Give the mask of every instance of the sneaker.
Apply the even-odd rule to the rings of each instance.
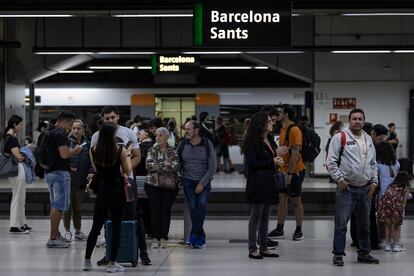
[[[102,238],[97,241],[96,246],[97,248],[104,247],[106,246],[106,242],[105,238]]]
[[[29,232],[30,231],[24,230],[21,228],[15,227],[11,227],[10,229],[10,233],[15,234],[28,234]]]
[[[97,261],[97,265],[100,266],[106,265],[110,262],[106,259],[106,256],[103,257],[103,258]]]
[[[369,254],[365,254],[367,255],[359,255],[357,259],[358,264],[359,263],[374,264],[379,264],[380,261]]]
[[[106,270],[106,272],[111,273],[121,272],[125,271],[125,268],[117,263],[113,263],[115,264],[108,264]]]
[[[64,236],[65,239],[69,241],[73,240],[72,239],[72,233],[69,231],[67,231]]]
[[[266,244],[268,249],[271,250],[275,249],[279,246],[279,242],[271,240],[272,239],[267,239],[267,240]]]
[[[285,238],[284,233],[284,231],[283,230],[279,231],[278,229],[275,229],[270,232],[269,231],[268,237],[274,239],[283,239]]]
[[[152,263],[146,252],[144,252],[140,254],[140,257],[142,265],[151,265]]]
[[[88,238],[89,237],[82,232],[77,232],[79,233],[75,233],[75,239],[79,241],[86,241]]]
[[[92,269],[92,263],[90,259],[89,260],[85,259],[83,265],[83,269],[81,270],[86,271],[91,271]]]
[[[32,230],[33,229],[26,224],[25,224],[20,228],[23,230],[31,232]]]
[[[194,238],[191,234],[190,236],[185,243],[187,245],[192,247],[192,244],[194,244]]]
[[[302,232],[303,231],[295,231],[292,238],[294,242],[295,241],[300,241],[304,240],[304,236]]]
[[[164,249],[168,247],[167,240],[163,239],[161,239],[160,242],[160,248]]]
[[[387,252],[393,251],[392,250],[392,244],[390,243],[386,243],[384,250]]]
[[[197,239],[194,239],[194,243],[192,244],[192,248],[197,249],[201,249],[206,247],[206,245],[205,238],[201,238]]]
[[[54,240],[49,239],[46,245],[49,248],[67,248],[71,246],[71,244],[64,241],[61,239],[57,238]]]
[[[334,256],[333,259],[333,264],[336,266],[344,266],[343,256]]]
[[[160,245],[158,240],[154,238],[153,238],[151,246],[152,249],[158,249]]]
[[[71,241],[72,240],[69,240],[64,237],[59,233],[58,232],[57,239],[58,239],[62,241],[62,242],[69,243],[70,245]]]
[[[402,246],[402,245],[398,243],[394,243],[392,250],[394,252],[401,252],[403,251]]]

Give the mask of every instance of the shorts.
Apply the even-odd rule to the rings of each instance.
[[[70,175],[68,171],[54,171],[45,174],[45,178],[49,188],[51,208],[56,209],[60,211],[68,211],[70,204],[70,188],[71,186]]]
[[[279,193],[284,193],[288,195],[290,197],[297,197],[301,196],[302,186],[305,174],[305,169],[297,174],[293,174],[292,177],[291,182],[288,186],[286,183],[286,189],[279,190]]]

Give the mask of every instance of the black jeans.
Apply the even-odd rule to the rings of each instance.
[[[118,198],[112,197],[107,197],[97,198],[94,208],[93,223],[91,230],[88,237],[86,248],[85,259],[90,259],[94,248],[101,230],[108,216],[108,211],[110,211],[110,217],[112,221],[112,227],[111,250],[111,255],[109,260],[112,262],[116,261],[117,256],[120,242],[121,232],[122,215],[124,210],[125,202],[121,194]]]
[[[171,207],[175,199],[177,194],[177,190],[173,191],[158,188],[158,187],[147,184],[145,186],[146,195],[147,194],[151,210],[151,236],[159,241],[162,238],[168,241],[168,235],[170,226],[171,216]]]
[[[248,242],[249,252],[257,252],[257,247],[256,243],[258,236],[260,251],[262,252],[267,250],[268,225],[269,220],[270,210],[272,205],[258,204],[250,204],[251,213],[249,223],[248,236],[249,240]]]

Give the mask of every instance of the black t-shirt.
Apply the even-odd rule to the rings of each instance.
[[[388,140],[392,140],[397,139],[397,134],[394,132],[390,132],[390,134]],[[394,148],[395,151],[398,147],[398,143],[396,144],[392,144],[392,145]]]
[[[16,147],[20,148],[20,145],[18,139],[16,137],[9,134],[8,133],[5,139],[4,150],[5,153],[12,154],[11,149],[16,148]]]
[[[55,150],[56,161],[54,164],[47,172],[56,171],[60,170],[63,171],[69,170],[70,163],[70,159],[62,159],[59,152],[58,148],[61,146],[65,146],[65,145],[69,147],[69,141],[68,136],[63,129],[57,127],[53,129],[52,128],[51,132],[53,139],[53,147]]]

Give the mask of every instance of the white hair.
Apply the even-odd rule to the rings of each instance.
[[[163,134],[164,135],[168,137],[170,133],[169,133],[168,129],[164,127],[161,127],[157,129],[156,132],[157,133]]]

